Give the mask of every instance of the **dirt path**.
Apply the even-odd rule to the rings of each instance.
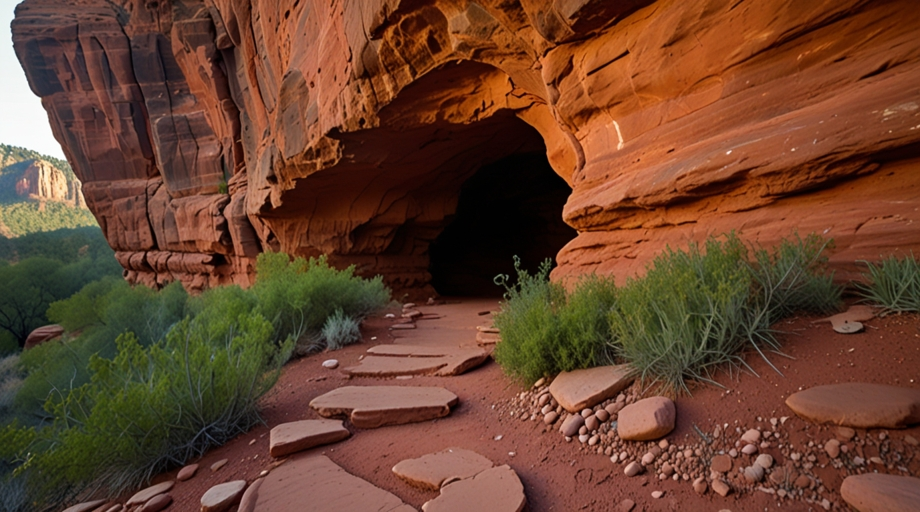
[[[687,481],[659,480],[652,471],[635,478],[624,477],[623,466],[577,442],[566,442],[555,427],[548,427],[539,419],[520,418],[519,394],[525,389],[502,374],[501,368],[490,360],[480,367],[461,376],[396,379],[345,378],[340,371],[322,368],[324,359],[337,358],[343,367],[354,365],[370,346],[382,343],[472,343],[478,326],[491,322],[489,317],[477,314],[497,307],[497,301],[466,299],[442,305],[419,307],[423,312],[439,314],[439,320],[419,320],[417,330],[389,331],[392,320],[380,316],[368,320],[364,327],[364,343],[332,353],[317,354],[288,364],[276,388],[266,400],[264,415],[267,424],[202,457],[198,476],[186,482],[179,482],[171,493],[176,501],[169,510],[197,510],[200,496],[213,485],[236,479],[251,480],[273,465],[268,453],[268,430],[279,423],[319,417],[308,405],[312,398],[343,385],[373,385],[442,386],[460,397],[460,404],[448,417],[433,421],[368,430],[350,428],[354,435],[345,441],[310,451],[324,454],[347,471],[393,493],[416,509],[438,494],[411,488],[390,471],[397,462],[454,446],[474,450],[498,464],[508,464],[521,476],[530,511],[614,510],[624,498],[636,501],[636,510],[824,510],[821,506],[757,491],[718,496],[710,491],[700,497]],[[788,443],[797,447],[832,436],[826,427],[809,426],[795,416],[783,403],[788,394],[814,385],[853,381],[920,388],[920,316],[910,315],[873,319],[862,334],[844,335],[833,332],[828,324],[813,323],[812,318],[797,318],[776,327],[787,333],[780,335],[788,358],[774,355],[772,360],[783,373],[781,377],[755,355],[747,359],[760,378],[747,373],[719,379],[726,389],[699,386],[691,397],[677,399],[678,422],[675,430],[667,438],[671,444],[692,446],[702,442],[697,430],[711,433],[716,425],[729,425],[726,431],[756,427],[771,430],[770,418],[790,417],[782,427]],[[838,489],[847,469],[821,468],[817,459],[815,470],[825,485],[814,492],[835,510],[845,510]],[[920,457],[900,442],[906,434],[920,439],[920,427],[884,433],[905,452],[904,466],[912,476],[920,476]],[[207,467],[222,458],[230,461],[220,470],[212,473]],[[780,465],[785,462],[782,449],[768,450]],[[859,437],[878,436],[882,431],[858,431]],[[881,466],[880,471],[905,474],[898,469]],[[176,471],[160,476],[156,481],[174,478]],[[664,491],[662,498],[652,499],[652,491]]]

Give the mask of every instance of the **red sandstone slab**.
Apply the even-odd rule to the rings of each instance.
[[[443,357],[376,357],[371,355],[364,358],[355,366],[343,368],[342,372],[353,377],[376,377],[380,378],[411,375],[428,375],[436,373],[448,364],[448,360]]]
[[[477,332],[476,340],[478,345],[483,346],[487,346],[494,345],[500,342],[501,340],[500,334],[484,332]]]
[[[107,502],[104,498],[100,500],[98,500],[77,504],[67,508],[62,512],[88,512],[93,510],[99,507]]]
[[[270,433],[270,455],[277,458],[318,446],[333,443],[348,438],[351,434],[343,425],[341,420],[319,419],[321,420],[305,420],[281,424],[273,428]]]
[[[246,496],[240,507],[240,512],[287,512],[291,511],[306,512],[333,512],[356,511],[395,512],[415,512],[414,508],[404,503],[396,496],[348,473],[325,456],[297,457],[276,468],[246,491]]]
[[[840,491],[843,498],[850,506],[861,512],[914,512],[920,509],[920,478],[908,476],[874,473],[868,473],[859,475],[851,475],[844,479]]]
[[[402,375],[410,375],[433,374],[441,376],[459,375],[482,364],[489,355],[482,349],[477,347],[463,347],[412,345],[379,345],[367,350],[371,357],[366,357],[355,366],[343,369],[345,373],[354,376],[387,377]]]
[[[589,408],[614,396],[631,384],[634,378],[632,368],[627,365],[617,365],[615,366],[605,366],[560,373],[551,383],[549,390],[558,403],[569,412],[576,413],[585,408]]]
[[[422,507],[423,512],[459,512],[478,511],[501,512],[520,512],[524,507],[526,503],[523,487],[516,473],[508,465],[504,465],[483,471],[474,477],[450,483],[443,487],[438,497],[425,503]]]
[[[165,493],[172,489],[174,485],[175,481],[166,481],[146,488],[138,492],[128,499],[124,507],[129,508],[132,506],[142,505],[155,496]]]
[[[845,383],[813,387],[796,393],[787,398],[786,403],[798,416],[815,423],[828,423],[843,426],[859,428],[903,428],[920,422],[920,390],[893,386],[864,383]]]
[[[446,416],[450,413],[450,409],[459,402],[458,397],[448,390],[438,387],[380,386],[346,386],[331,391],[312,400],[309,405],[324,417],[348,416],[356,428],[375,428],[383,426],[425,421]]]
[[[409,459],[401,461],[392,468],[394,474],[411,485],[424,489],[433,490],[439,490],[443,483],[450,480],[470,478],[492,467],[492,461],[475,452],[459,448],[449,448],[440,452],[425,455],[415,459]]]

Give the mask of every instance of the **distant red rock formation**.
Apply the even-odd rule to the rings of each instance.
[[[18,196],[34,200],[65,202],[79,208],[85,207],[85,202],[83,198],[81,184],[74,180],[68,180],[64,173],[46,161],[40,160],[32,160],[23,172],[20,178],[16,181],[15,189]]]
[[[327,253],[336,265],[356,264],[362,274],[382,273],[397,288],[424,288],[440,272],[463,274],[465,262],[508,260],[506,253],[557,254],[556,280],[596,271],[621,277],[637,273],[659,251],[731,229],[766,246],[793,232],[819,232],[837,241],[830,260],[842,278],[854,275],[856,261],[920,248],[920,102],[920,12],[913,1],[762,2],[712,1],[543,1],[349,0],[252,3],[246,0],[159,1],[27,0],[18,6],[12,32],[16,52],[84,189],[86,199],[132,281],[155,285],[180,278],[191,289],[251,280],[254,256],[266,249],[307,256]],[[519,177],[479,182],[496,194],[477,195],[474,174],[485,166],[535,152],[543,153],[569,194],[564,206],[536,188],[506,199],[511,208],[490,215],[502,192],[525,191],[531,180]],[[484,214],[461,231],[444,229],[477,211]],[[532,207],[551,215],[513,216]]]

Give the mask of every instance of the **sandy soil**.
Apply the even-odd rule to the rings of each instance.
[[[489,323],[489,317],[477,313],[497,308],[494,300],[463,299],[443,305],[420,307],[423,312],[441,314],[442,319],[421,321],[416,331],[388,331],[391,321],[378,315],[364,324],[364,342],[333,353],[318,354],[289,363],[274,391],[265,400],[264,417],[266,424],[203,456],[197,477],[177,484],[172,493],[175,501],[168,511],[198,511],[200,496],[211,486],[234,479],[253,479],[273,465],[268,453],[269,427],[289,421],[319,417],[307,405],[312,398],[342,385],[434,385],[446,387],[460,397],[460,405],[446,418],[430,422],[365,430],[350,428],[354,435],[346,441],[307,452],[324,454],[351,473],[393,493],[417,508],[437,494],[412,488],[394,476],[391,469],[397,462],[454,446],[471,449],[499,464],[508,464],[521,476],[530,511],[612,510],[627,497],[637,503],[635,510],[824,510],[819,506],[754,490],[722,497],[709,492],[700,497],[686,481],[659,480],[653,472],[629,479],[623,475],[623,466],[575,441],[567,443],[555,427],[547,427],[539,420],[512,418],[509,412],[521,410],[516,399],[525,388],[506,377],[494,361],[458,377],[417,377],[407,380],[346,379],[338,370],[324,369],[321,361],[334,357],[344,366],[354,365],[369,346],[393,341],[396,336],[454,336],[475,338],[475,326]],[[905,315],[873,319],[862,334],[837,335],[827,323],[814,323],[815,318],[795,318],[777,325],[786,355],[770,357],[782,374],[775,373],[756,353],[746,359],[759,376],[743,373],[718,379],[725,388],[698,386],[692,396],[677,399],[678,425],[667,438],[673,445],[700,445],[695,426],[705,433],[727,423],[730,431],[758,426],[770,431],[770,418],[790,417],[782,427],[794,447],[834,436],[827,428],[804,424],[785,406],[784,399],[801,388],[837,382],[869,382],[920,388],[920,315]],[[846,510],[838,490],[847,470],[828,467],[814,469],[826,486],[818,497],[827,499],[833,510]],[[920,439],[920,427],[886,432],[894,449],[904,451],[903,464],[913,476],[920,476],[920,455],[900,441],[907,434]],[[785,461],[781,449],[767,449],[781,466]],[[212,473],[209,465],[224,458],[229,461],[222,469]],[[857,431],[859,437],[878,436],[882,431]],[[881,466],[879,471],[905,474],[900,469]],[[155,481],[174,478],[177,471],[161,475]],[[654,490],[665,491],[660,500],[650,497]]]

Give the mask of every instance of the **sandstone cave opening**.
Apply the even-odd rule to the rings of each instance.
[[[500,296],[504,291],[492,281],[497,274],[514,275],[513,256],[520,257],[523,267],[533,272],[546,257],[554,260],[559,250],[577,235],[576,231],[562,221],[562,209],[572,189],[554,172],[544,152],[515,154],[483,167],[464,183],[460,191],[457,210],[449,223],[430,247],[430,262],[431,284],[440,295],[457,296]]]

